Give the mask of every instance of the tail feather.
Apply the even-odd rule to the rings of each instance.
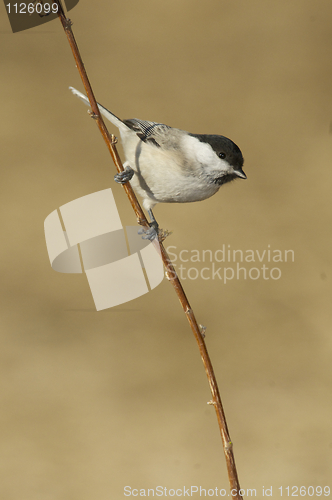
[[[101,114],[117,127],[120,130],[128,130],[128,127],[124,124],[122,120],[108,110],[103,106],[101,104],[97,103]],[[68,87],[74,95],[75,95],[83,102],[90,107],[90,103],[88,97],[83,94],[79,91],[72,87]]]

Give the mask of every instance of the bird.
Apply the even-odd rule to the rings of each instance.
[[[151,240],[157,237],[159,226],[152,211],[157,203],[182,203],[202,201],[212,196],[219,191],[221,186],[235,179],[246,179],[247,177],[243,170],[244,159],[240,148],[230,139],[221,135],[199,134],[192,133],[160,123],[136,119],[120,119],[101,104],[97,103],[101,114],[118,128],[126,160],[124,164],[124,171],[113,176],[116,182],[123,184],[129,181],[134,190],[143,199],[143,206],[147,211],[151,219],[150,228],[144,231],[143,238]],[[90,105],[87,96],[74,88],[69,87],[72,93],[82,100],[85,104]]]

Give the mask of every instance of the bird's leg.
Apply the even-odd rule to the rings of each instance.
[[[120,184],[124,184],[132,179],[132,178],[134,174],[134,171],[128,164],[123,171],[119,173],[117,173],[114,177],[115,182],[119,183]]]
[[[138,232],[138,234],[143,234],[142,238],[144,239],[148,239],[151,241],[158,237],[159,230],[159,226],[157,222],[151,209],[148,209],[148,213],[151,220],[150,224],[149,222],[150,227],[149,229],[145,229],[141,228]]]
[[[150,221],[150,226],[155,228],[158,232],[159,226],[159,225],[156,220],[152,211],[152,209],[149,209],[148,212],[151,222]]]
[[[141,228],[138,233],[143,234],[142,239],[148,239],[151,241],[158,237],[159,226],[155,218],[151,209],[149,208],[148,213],[151,220],[149,229],[145,229]],[[120,184],[124,184],[130,181],[135,173],[133,169],[128,165],[127,165],[123,171],[119,173],[114,176],[114,181]]]
[[[148,213],[151,221],[149,224],[150,225],[149,229],[141,228],[138,232],[138,234],[143,234],[142,239],[147,239],[151,241],[158,237],[159,230],[159,226],[157,222],[151,209],[148,209]],[[124,184],[130,181],[135,173],[133,169],[128,165],[127,165],[123,171],[118,173],[114,176],[114,181],[120,184]]]

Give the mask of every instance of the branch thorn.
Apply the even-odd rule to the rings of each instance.
[[[98,117],[99,116],[92,111],[93,110],[88,110],[87,112],[92,119],[96,120]]]
[[[111,134],[110,137],[111,143],[112,145],[116,145],[118,142],[118,138],[113,134]]]
[[[70,30],[72,25],[73,25],[73,22],[68,18],[65,19],[64,28],[66,30]]]
[[[200,324],[199,326],[202,337],[205,338],[206,334],[205,336],[206,329],[207,327]]]

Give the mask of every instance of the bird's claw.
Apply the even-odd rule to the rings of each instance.
[[[144,228],[139,229],[138,234],[142,235],[142,239],[147,239],[151,241],[152,241],[156,238],[158,238],[158,228],[157,230],[154,226],[150,226],[148,229]]]
[[[121,172],[116,174],[114,177],[115,182],[119,183],[120,184],[124,184],[132,179],[133,175],[134,175],[134,171],[130,166],[126,166],[125,170],[124,170]]]

